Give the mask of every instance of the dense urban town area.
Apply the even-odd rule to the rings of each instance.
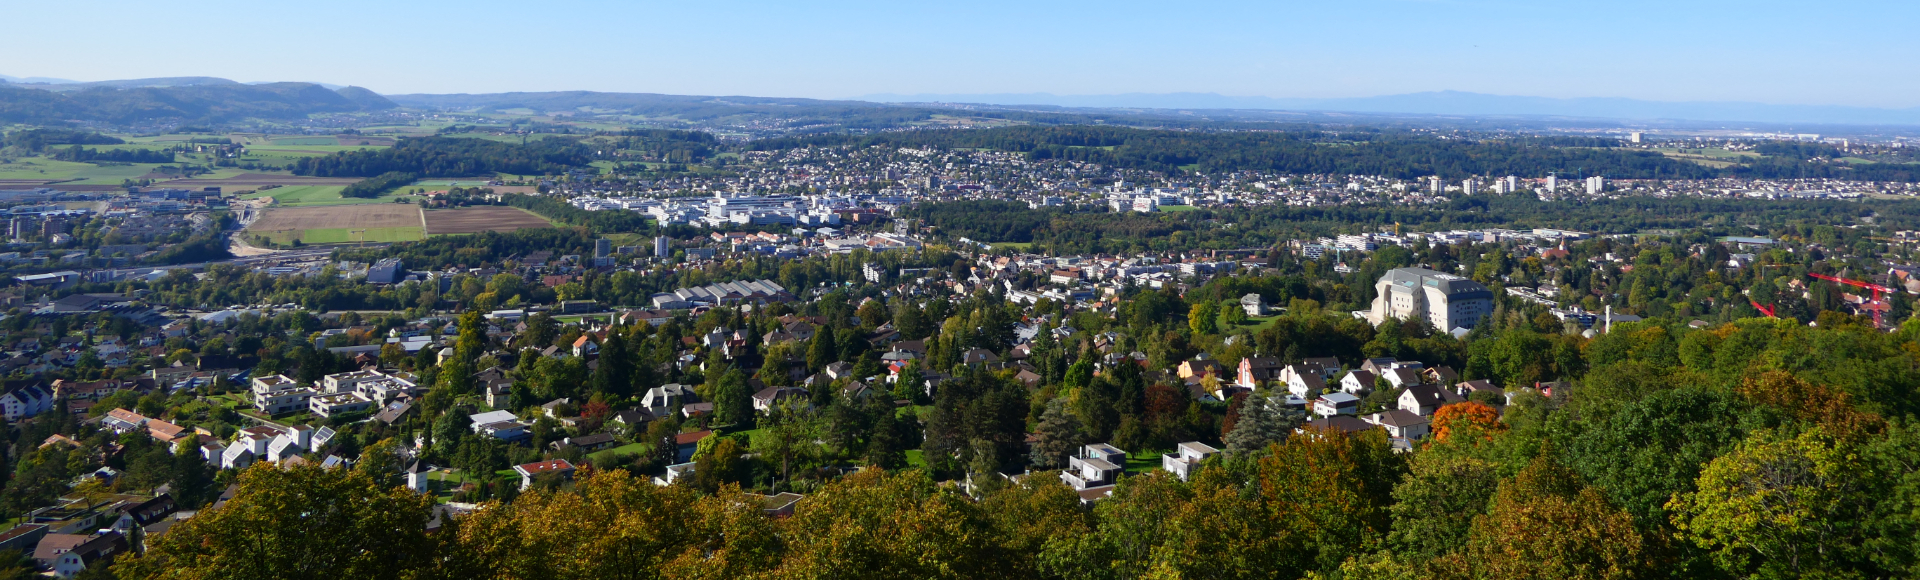
[[[0,166],[7,244],[0,256],[0,414],[5,418],[0,577],[159,578],[1885,578],[1920,574],[1920,338],[1919,187],[1911,140],[1789,134],[1528,133],[1430,129],[1051,126],[1019,116],[824,134],[805,120],[669,129],[600,126],[558,117],[380,112],[315,129],[321,117],[273,124],[278,133],[124,127],[9,129]]]

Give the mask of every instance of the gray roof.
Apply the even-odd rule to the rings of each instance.
[[[1450,300],[1457,300],[1481,298],[1492,299],[1492,294],[1484,285],[1467,278],[1423,268],[1399,268],[1388,271],[1380,280],[1391,283],[1396,289],[1410,289],[1423,286],[1433,287],[1448,295]]]

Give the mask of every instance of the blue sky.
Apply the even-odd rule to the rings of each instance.
[[[578,90],[840,98],[877,93],[1027,93],[1083,94],[1209,92],[1238,96],[1349,97],[1443,90],[1554,97],[1625,97],[1656,100],[1719,100],[1888,107],[1920,107],[1920,2],[1639,1],[1379,0],[1231,2],[857,1],[829,2],[555,0],[536,2],[414,0],[301,2],[149,1],[17,2],[4,11],[14,23],[0,49],[0,74],[93,80],[202,74],[245,81],[300,80],[361,85],[383,93]]]

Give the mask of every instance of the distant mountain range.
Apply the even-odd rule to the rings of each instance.
[[[66,84],[80,82],[66,79],[43,77],[14,77],[6,75],[0,75],[0,81],[11,83],[32,83],[55,84]]]
[[[1496,95],[1454,91],[1438,91],[1373,97],[1318,99],[1225,96],[1211,93],[1136,93],[1105,95],[1055,95],[1047,93],[868,95],[856,99],[889,103],[972,103],[1005,106],[1032,105],[1071,107],[1181,109],[1242,109],[1471,116],[1547,116],[1636,120],[1677,120],[1790,124],[1920,125],[1920,108],[1896,109],[1839,106],[1781,105],[1746,102],[1669,102],[1616,98],[1552,98]]]
[[[42,84],[0,83],[0,123],[59,124],[74,120],[123,125],[158,123],[219,123],[249,119],[299,119],[315,113],[341,113],[392,109],[398,106],[372,91],[357,87],[330,88],[316,83],[292,82],[249,84],[211,77],[180,77],[80,83]]]
[[[1667,102],[1617,98],[1545,98],[1446,91],[1354,98],[1318,99],[1225,96],[1211,93],[1136,93],[1105,95],[1057,95],[1041,93],[869,95],[849,100],[568,91],[471,94],[420,94],[380,95],[364,88],[308,82],[244,83],[216,77],[173,77],[85,82],[43,77],[18,78],[0,75],[0,123],[56,124],[73,120],[129,125],[166,120],[194,123],[218,123],[248,119],[293,119],[312,114],[409,108],[474,111],[530,110],[566,114],[617,112],[655,117],[671,117],[687,123],[780,119],[791,125],[876,130],[926,118],[929,111],[970,108],[980,115],[1040,124],[1113,123],[1176,127],[1238,122],[1327,123],[1405,123],[1480,126],[1491,124],[1530,126],[1571,123],[1612,127],[1719,124],[1766,124],[1769,131],[1792,127],[1920,126],[1920,107],[1906,109],[1729,102]]]

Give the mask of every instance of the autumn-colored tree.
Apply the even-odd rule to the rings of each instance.
[[[1635,528],[1632,516],[1610,504],[1599,491],[1584,484],[1576,473],[1554,461],[1551,452],[1543,452],[1515,477],[1502,482],[1488,513],[1474,520],[1466,561],[1477,569],[1477,577],[1491,580],[1520,579],[1624,579],[1640,577],[1647,567],[1648,543]]]
[[[1091,533],[1065,537],[1049,543],[1040,558],[1041,569],[1047,577],[1068,578],[1137,578],[1146,574],[1153,565],[1154,555],[1166,542],[1172,529],[1171,520],[1179,509],[1191,501],[1191,488],[1162,471],[1120,480],[1110,496],[1094,506],[1097,528]]]
[[[1850,401],[1850,396],[1846,392],[1805,381],[1783,371],[1770,371],[1742,382],[1737,392],[1758,404],[1774,408],[1798,420],[1822,425],[1827,434],[1856,441],[1868,435],[1883,432],[1887,424],[1879,415],[1861,410]]]
[[[661,577],[672,579],[701,580],[729,580],[768,577],[776,570],[784,550],[775,522],[765,515],[763,500],[743,493],[737,487],[730,485],[696,503],[690,521],[664,523],[660,525],[686,525],[695,542],[662,567]]]
[[[1037,557],[1045,546],[1061,539],[1083,536],[1092,530],[1094,521],[1090,512],[1082,508],[1080,496],[1051,472],[1039,472],[986,497],[981,504],[994,526],[995,532],[1013,567],[1015,577],[1034,577],[1039,575]]]
[[[616,470],[598,471],[581,477],[572,491],[530,491],[509,504],[492,504],[458,521],[441,573],[448,578],[504,579],[541,578],[568,579],[607,578],[660,578],[662,567],[688,550],[704,554],[714,511],[726,512],[727,493],[696,501],[693,491],[681,486],[660,487]],[[702,509],[696,503],[711,503]]]
[[[236,495],[219,508],[206,510],[172,528],[169,533],[151,540],[145,555],[124,555],[112,566],[116,577],[147,579],[240,580],[266,578],[297,580],[331,580],[341,578],[404,579],[434,564],[436,551],[425,531],[433,499],[400,487],[382,487],[365,473],[310,465],[285,467],[263,462],[240,473]]]
[[[1283,526],[1263,509],[1259,500],[1244,493],[1243,487],[1226,478],[1203,475],[1195,478],[1187,501],[1174,506],[1165,521],[1162,545],[1156,550],[1147,577],[1193,579],[1282,578],[1298,577],[1305,563],[1300,559],[1303,536]],[[1158,477],[1172,478],[1156,471]]]
[[[1013,565],[992,532],[993,524],[978,504],[951,487],[936,485],[925,472],[916,470],[891,474],[874,469],[852,475],[809,496],[779,528],[788,547],[778,575],[785,578],[966,579],[1004,577]]]
[[[1443,406],[1434,412],[1431,419],[1435,440],[1446,441],[1455,436],[1467,436],[1490,437],[1494,434],[1505,430],[1505,425],[1500,422],[1499,412],[1484,404],[1473,402],[1466,402]]]

